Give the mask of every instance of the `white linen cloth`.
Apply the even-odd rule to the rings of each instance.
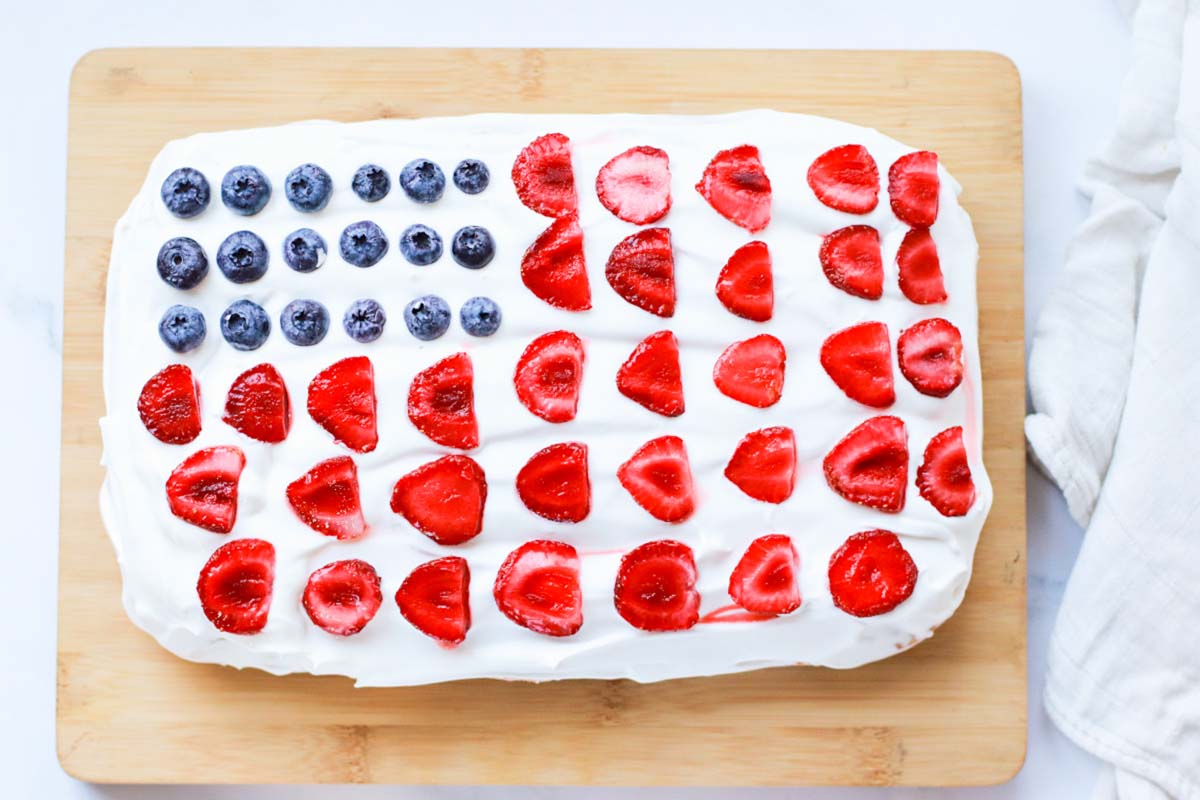
[[[1028,370],[1033,412],[1025,422],[1031,458],[1062,488],[1072,514],[1087,530],[1052,636],[1044,699],[1049,715],[1071,739],[1113,765],[1094,790],[1096,799],[1147,800],[1200,798],[1200,0],[1142,0],[1134,9],[1134,61],[1123,88],[1116,132],[1086,169],[1082,190],[1091,197],[1091,211],[1069,247],[1063,279],[1037,324]]]

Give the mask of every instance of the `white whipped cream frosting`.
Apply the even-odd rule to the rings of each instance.
[[[284,673],[341,674],[367,686],[419,684],[479,677],[508,679],[621,678],[650,681],[804,663],[847,669],[895,654],[927,638],[960,605],[993,493],[981,459],[982,428],[976,294],[977,244],[955,180],[941,167],[940,213],[933,228],[950,300],[934,307],[914,305],[899,292],[894,256],[907,228],[891,212],[886,193],[888,165],[911,148],[870,129],[822,118],[765,110],[715,116],[623,115],[489,115],[355,123],[305,122],[274,128],[202,134],[169,143],[151,164],[146,181],[115,229],[108,280],[105,330],[102,517],[121,564],[124,605],[132,621],[181,658]],[[702,615],[729,604],[728,577],[751,540],[771,532],[792,536],[800,556],[801,609],[770,621],[700,624],[685,632],[647,633],[627,625],[613,607],[613,584],[621,554],[646,541],[673,537],[694,548]],[[482,534],[462,546],[440,547],[389,510],[391,490],[399,476],[447,452],[416,430],[405,413],[409,382],[418,371],[459,350],[471,355],[481,446],[470,454],[485,470],[489,488]],[[674,318],[658,318],[623,301],[606,283],[603,269],[612,246],[638,228],[611,215],[594,194],[595,175],[609,158],[638,144],[663,148],[670,155],[673,206],[660,225],[672,230],[678,299]],[[867,319],[887,322],[894,345],[900,330],[930,316],[945,316],[963,332],[966,372],[962,385],[945,400],[921,395],[896,371],[896,404],[882,413],[848,400],[818,364],[819,345],[833,332]],[[584,314],[557,310],[533,296],[519,280],[520,256],[550,221],[520,204],[509,174],[515,156],[533,138],[556,130],[570,137],[594,308]],[[553,639],[516,626],[495,607],[491,588],[499,563],[518,545],[535,537],[568,541],[581,553],[584,625],[575,636]],[[908,425],[910,456],[908,499],[902,513],[887,514],[847,502],[826,486],[821,460],[844,434],[877,413],[896,414]],[[195,591],[198,573],[215,548],[239,536],[267,539],[277,548],[276,578],[269,622],[257,636],[225,635],[207,621]],[[830,555],[853,533],[875,527],[896,531],[920,570],[913,595],[892,612],[860,620],[834,607],[826,578]],[[342,358],[362,353],[374,361],[380,440],[374,453],[352,455],[305,413],[307,384],[320,369]],[[176,465],[198,448],[234,444],[246,453],[236,525],[231,535],[210,534],[169,512],[163,483]],[[511,382],[516,359],[534,337],[557,328],[573,331],[586,342],[586,361],[578,417],[567,424],[548,424],[520,405]],[[401,582],[419,563],[453,553],[470,561],[472,628],[460,647],[443,648],[402,619],[392,597]],[[616,470],[644,441],[666,434],[680,435],[687,445],[698,498],[695,516],[676,526],[652,519],[616,481]],[[589,446],[593,510],[580,524],[548,522],[527,510],[514,491],[515,474],[541,447],[576,440]],[[368,536],[343,543],[310,530],[289,509],[284,487],[322,459],[349,454],[356,459]],[[382,577],[384,606],[360,634],[342,638],[313,626],[300,603],[308,574],[330,561],[366,559]],[[771,224],[754,236],[719,216],[693,188],[716,151],[744,143],[757,145],[773,187]],[[754,501],[722,476],[729,457],[745,433],[774,424],[794,428],[800,461],[795,493],[780,506]],[[679,341],[687,413],[667,419],[620,395],[614,382],[618,368],[642,337],[667,328]],[[710,378],[714,361],[727,345],[760,333],[775,334],[788,349],[782,401],[767,409],[752,408],[720,395]],[[276,365],[288,385],[294,422],[286,442],[272,445],[249,440],[221,420],[226,392],[237,374],[263,361]],[[203,432],[187,446],[164,445],[144,430],[135,406],[145,380],[171,362],[189,365],[200,382]],[[866,215],[849,215],[821,205],[808,186],[805,173],[816,155],[843,143],[863,143],[877,161],[883,185],[877,209]],[[881,301],[857,299],[829,285],[817,260],[822,235],[849,224],[871,224],[881,233],[886,277]],[[916,471],[932,435],[961,424],[978,498],[966,517],[944,518],[915,490]],[[768,242],[774,264],[775,312],[769,323],[753,323],[727,312],[713,293],[718,273],[734,249],[755,238]],[[271,249],[268,273],[256,283],[235,285],[217,270],[214,254],[225,236],[243,228],[259,234]],[[160,281],[154,263],[161,243],[176,235],[195,238],[208,253],[211,272],[197,288],[181,292]],[[238,217],[220,203],[220,178],[237,163],[258,165],[274,184],[271,201],[256,217]],[[219,314],[241,296],[261,304],[272,318],[272,335],[257,352],[235,351],[219,334]],[[213,200],[199,217],[177,220],[158,195],[165,176],[182,165],[199,169],[209,178]],[[316,347],[294,347],[281,334],[277,319],[286,302],[316,298],[331,312],[330,334]],[[297,213],[284,197],[284,176],[309,160],[329,170],[335,187],[328,206],[316,214]],[[336,243],[344,226],[363,218],[380,224],[392,244],[381,263],[362,270],[341,260]],[[175,302],[197,306],[207,319],[204,345],[185,355],[174,354],[157,337],[157,322]],[[401,312],[408,300],[430,292],[445,297],[455,313],[451,329],[439,340],[421,343],[407,331]],[[412,202],[395,182],[402,165],[419,156],[439,162],[448,177],[445,196],[430,206]],[[321,269],[304,275],[287,268],[280,251],[284,236],[300,226],[317,229],[331,250]],[[456,265],[449,253],[452,233],[468,223],[486,226],[497,241],[493,263],[476,272]],[[385,333],[374,343],[358,344],[342,330],[341,316],[353,299],[377,299],[389,314]],[[400,231],[420,221],[442,235],[446,253],[431,267],[410,266],[397,248]],[[457,322],[458,308],[474,295],[488,295],[502,307],[503,325],[491,338],[470,338]],[[352,193],[350,176],[367,161],[385,166],[394,180],[388,197],[371,205]],[[464,195],[449,179],[456,163],[467,157],[482,159],[491,170],[491,185],[480,195]]]

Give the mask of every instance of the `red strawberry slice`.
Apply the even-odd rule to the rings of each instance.
[[[921,495],[943,515],[950,517],[966,515],[975,501],[976,493],[963,440],[963,430],[960,425],[942,431],[932,438],[924,452],[923,462],[918,469],[916,484]]]
[[[245,456],[239,448],[231,446],[219,446],[198,450],[173,469],[166,483],[166,491],[170,510],[177,517],[204,529],[218,533],[230,533],[236,521],[238,498],[238,484],[246,462]]]
[[[834,491],[849,501],[888,512],[899,512],[904,507],[908,470],[907,432],[903,421],[896,417],[887,415],[870,418],[853,429],[826,455],[823,466],[827,482]]]
[[[558,218],[540,235],[526,251],[521,261],[521,277],[524,284],[535,296],[552,306],[571,311],[584,311],[591,308],[591,297],[583,246],[583,233],[576,215]]]
[[[797,455],[794,433],[791,428],[779,426],[766,428],[749,433],[740,440],[723,474],[745,494],[757,500],[778,504],[788,499],[794,490],[797,468]]]
[[[213,552],[199,574],[197,590],[204,614],[218,630],[228,633],[247,635],[261,632],[267,623],[272,599],[275,568],[275,549],[269,542],[259,539],[239,539],[223,545]]]
[[[683,522],[693,514],[695,507],[693,480],[687,453],[683,440],[676,436],[664,436],[645,442],[617,471],[619,482],[631,495],[636,503],[657,519],[673,524]]]
[[[695,588],[697,571],[692,550],[686,544],[673,540],[657,540],[639,546],[624,555],[621,561],[614,588],[614,603],[619,614],[633,627],[648,631],[668,631],[683,630],[693,627],[699,620],[700,595]]]
[[[701,179],[696,185],[697,190],[717,212],[735,224],[753,233],[760,231],[769,224],[771,213],[771,184],[761,161],[758,149],[752,145],[743,145],[718,152],[707,166]]]
[[[832,380],[850,399],[875,408],[887,408],[895,402],[894,381],[889,333],[886,325],[881,322],[865,322],[844,329],[829,336],[821,346],[820,363]]]
[[[631,304],[660,317],[670,317],[674,315],[676,296],[674,266],[670,229],[665,228],[650,228],[630,235],[617,244],[612,251],[606,265],[606,278],[618,295]]]
[[[801,604],[801,596],[797,580],[799,565],[799,557],[790,537],[779,534],[771,534],[757,538],[751,543],[731,574],[728,591],[730,596],[737,605],[748,611],[761,613],[786,614],[796,610]]]
[[[915,227],[928,227],[935,222],[938,212],[938,195],[940,186],[937,154],[929,151],[918,151],[901,156],[890,167],[888,177],[888,188],[891,207],[897,218]]]
[[[588,450],[586,445],[578,442],[565,442],[551,445],[535,454],[518,473],[516,480],[517,491],[522,501],[530,511],[544,518],[559,522],[580,522],[588,516],[590,509],[590,483],[588,473]]]
[[[362,560],[353,559],[332,562],[316,570],[309,576],[302,598],[303,605],[313,623],[330,634],[347,637],[358,633],[374,618],[382,603],[381,581],[373,566]]]
[[[156,438],[168,444],[184,444],[192,441],[202,432],[199,405],[199,386],[188,366],[180,364],[172,364],[157,373],[146,382],[140,394],[137,405],[139,414],[146,429]]]
[[[448,556],[421,564],[412,571],[397,590],[395,600],[403,617],[418,630],[446,646],[454,646],[464,641],[471,624],[469,597],[470,572],[467,560],[456,556]]]
[[[285,493],[293,510],[302,522],[319,533],[342,540],[352,540],[360,538],[365,534],[366,528],[361,505],[356,465],[349,456],[340,456],[320,462],[302,476],[288,485]]]
[[[783,388],[787,353],[782,343],[773,335],[763,334],[731,345],[719,356],[714,366],[713,379],[719,391],[733,399],[757,408],[769,407],[780,400]]]
[[[655,413],[670,417],[681,415],[685,411],[678,343],[672,331],[661,331],[650,335],[639,344],[619,369],[616,380],[618,389],[622,394]]]
[[[514,385],[520,402],[536,416],[553,423],[568,422],[576,417],[585,357],[583,342],[575,334],[559,330],[538,337],[526,347],[519,359],[514,375]]]
[[[481,533],[487,493],[486,477],[482,468],[470,457],[459,455],[448,455],[423,465],[401,477],[395,485],[391,501],[392,510],[401,515],[414,527],[441,545],[456,545],[467,541]]]
[[[569,138],[561,133],[550,133],[539,137],[526,146],[517,156],[512,169],[512,179],[519,198],[525,206],[542,215],[553,217],[560,217],[575,213],[578,203],[573,173]]]
[[[900,371],[919,393],[935,397],[947,397],[961,383],[963,376],[963,347],[960,331],[947,320],[940,318],[930,318],[919,322],[902,332],[898,340],[897,351]]]
[[[902,241],[897,254],[897,261],[899,276],[899,286],[903,294],[911,301],[918,304],[934,304],[946,301],[947,297],[937,249],[929,230],[925,228],[915,228],[909,230]]]
[[[877,301],[882,295],[884,274],[879,233],[874,227],[863,225],[853,225],[832,232],[824,238],[819,253],[819,259],[826,277],[833,286],[855,296]]]
[[[716,294],[721,303],[733,314],[753,321],[764,322],[772,319],[774,298],[772,264],[768,246],[762,241],[751,241],[734,252],[720,272],[716,286]]]
[[[853,534],[833,555],[829,563],[828,576],[832,598],[836,606],[847,613],[857,617],[875,616],[892,610],[912,594],[918,575],[918,568],[895,534],[885,530],[878,529]]]
[[[596,192],[602,204],[619,219],[638,225],[644,225],[657,221],[667,214],[671,206],[669,157],[664,150],[648,146],[637,146],[617,155],[602,167],[596,179]]]
[[[316,375],[308,386],[307,408],[311,418],[333,436],[334,440],[356,452],[365,453],[373,451],[377,444],[376,399],[372,361],[364,356],[354,356],[334,363]]]
[[[408,415],[413,424],[432,441],[443,446],[466,450],[479,447],[479,435],[473,400],[473,367],[470,357],[465,353],[458,353],[441,360],[416,375],[411,383],[408,398]]]
[[[493,594],[498,608],[515,623],[537,633],[558,637],[574,635],[583,624],[582,595],[579,578],[580,560],[575,548],[563,542],[535,540],[522,545],[510,553],[501,566],[494,583]]]
[[[264,362],[244,372],[235,379],[228,393],[223,420],[243,434],[255,440],[270,443],[279,443],[287,437],[291,423],[290,399],[283,378],[273,365]]]
[[[847,144],[827,151],[814,160],[807,173],[808,183],[820,202],[833,209],[854,214],[867,214],[877,206],[880,185],[878,169],[875,161],[864,146],[856,144]]]

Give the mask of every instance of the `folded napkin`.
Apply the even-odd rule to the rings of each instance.
[[[1059,486],[1086,535],[1064,597],[1051,642],[1044,704],[1063,733],[1113,766],[1093,792],[1096,799],[1200,798],[1200,0],[1142,0],[1134,10],[1134,61],[1123,88],[1117,130],[1086,170],[1082,190],[1091,197],[1091,211],[1070,245],[1062,281],[1037,323],[1028,370],[1033,412],[1025,422],[1031,457]]]

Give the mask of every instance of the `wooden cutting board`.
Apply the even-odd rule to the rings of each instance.
[[[1022,269],[1022,132],[1019,76],[1010,60],[988,53],[602,50],[130,49],[90,52],[75,68],[70,89],[58,670],[58,752],[65,770],[82,779],[105,782],[335,782],[612,785],[979,784],[1006,781],[1023,762],[1026,724]],[[191,133],[319,118],[344,120],[482,112],[719,112],[758,107],[824,115],[874,127],[908,144],[934,150],[965,188],[961,199],[974,220],[980,245],[979,295],[986,426],[985,457],[997,497],[976,556],[976,571],[962,607],[933,639],[894,659],[851,671],[788,668],[643,686],[626,681],[577,681],[540,685],[477,681],[416,688],[356,690],[345,678],[270,675],[188,663],[169,654],[131,624],[121,609],[118,567],[99,520],[102,318],[112,228],[143,179],[150,160],[166,141]]]

